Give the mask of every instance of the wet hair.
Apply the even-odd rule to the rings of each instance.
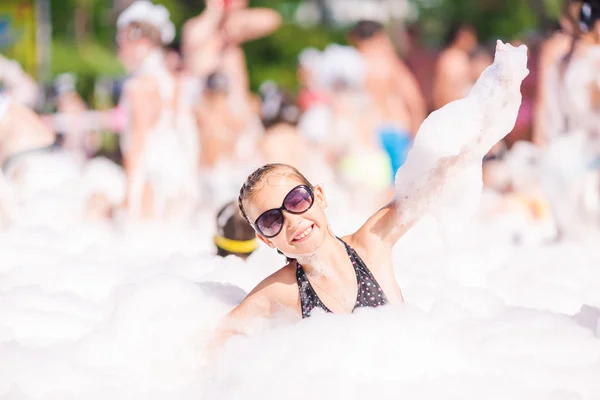
[[[299,180],[303,184],[314,190],[314,187],[307,178],[294,167],[286,164],[276,163],[271,164],[267,164],[259,168],[250,174],[240,189],[238,200],[238,205],[240,213],[248,223],[252,224],[248,217],[243,204],[244,200],[251,200],[255,195],[258,190],[258,184],[268,177],[272,173],[276,171],[281,171],[293,176]]]
[[[158,46],[162,46],[162,42],[161,33],[159,29],[152,25],[146,23],[138,22],[132,22],[126,27],[127,33],[127,39],[132,41],[144,38],[150,41],[153,45]]]
[[[247,220],[242,217],[239,213],[235,201],[231,201],[223,206],[216,215],[216,231],[217,237],[236,242],[250,242],[256,239],[256,235],[254,230]],[[245,258],[251,254],[254,250],[244,252],[240,251],[234,251],[221,247],[219,241],[215,239],[215,243],[217,250],[217,255],[223,257],[234,255]]]
[[[366,20],[361,20],[351,29],[350,34],[351,38],[358,41],[371,39],[372,38],[383,31],[384,28],[382,24],[374,21]]]

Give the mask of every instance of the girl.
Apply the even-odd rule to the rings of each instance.
[[[239,323],[253,317],[269,317],[281,309],[290,309],[302,318],[310,317],[314,309],[337,313],[349,313],[360,307],[377,307],[387,304],[399,304],[404,301],[393,270],[392,247],[423,215],[435,210],[434,204],[441,198],[450,203],[458,197],[445,184],[450,176],[457,176],[459,183],[474,176],[481,180],[481,160],[490,149],[513,128],[521,101],[520,85],[526,74],[526,46],[516,49],[498,42],[495,64],[485,71],[468,96],[431,115],[420,129],[415,146],[396,178],[397,192],[393,200],[374,214],[355,233],[339,238],[330,230],[325,211],[328,205],[323,188],[311,184],[296,168],[282,164],[267,164],[250,175],[240,190],[239,203],[240,212],[253,227],[261,241],[285,255],[288,261],[285,266],[261,282],[229,316],[220,339],[240,331]],[[460,198],[461,206],[472,201],[462,184]],[[441,144],[440,136],[446,137],[455,131],[455,140]],[[455,127],[461,122],[463,129],[457,132]],[[362,190],[365,197],[372,194],[367,190]]]

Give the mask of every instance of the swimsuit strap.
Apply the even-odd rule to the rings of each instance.
[[[360,307],[376,307],[387,304],[388,300],[385,294],[364,262],[352,247],[351,247],[342,240],[338,238],[344,245],[347,253],[355,271],[358,284],[357,296],[353,310]],[[320,299],[310,282],[301,264],[296,261],[296,278],[299,290],[302,318],[306,318],[310,317],[312,309],[316,308],[320,308],[327,313],[332,313]]]

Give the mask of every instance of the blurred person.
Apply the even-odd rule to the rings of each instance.
[[[581,32],[574,37],[569,52],[552,64],[546,72],[545,81],[545,108],[544,112],[546,141],[550,141],[570,132],[585,131],[590,139],[597,138],[600,115],[598,111],[600,107],[599,69],[600,65],[600,24],[598,20],[600,16],[600,4],[595,0],[586,0],[581,2],[579,28]]]
[[[34,108],[37,104],[39,93],[39,89],[36,81],[26,73],[16,61],[7,59],[0,53],[0,82],[2,82],[4,94],[10,96],[13,102]]]
[[[379,115],[375,128],[380,144],[386,151],[390,160],[392,177],[403,163],[420,125],[426,117],[426,106],[425,99],[416,79],[409,69],[396,54],[393,44],[381,24],[371,21],[361,21],[349,32],[349,42],[357,48],[365,60],[365,89]]]
[[[203,80],[208,75],[217,71],[225,75],[230,85],[229,97],[234,111],[244,119],[253,119],[251,106],[249,82],[245,56],[241,45],[245,42],[258,39],[272,33],[278,29],[282,22],[281,17],[276,11],[268,8],[248,8],[249,0],[207,0],[205,10],[198,16],[187,21],[183,28],[182,50],[187,70],[193,75]]]
[[[544,144],[546,141],[545,133],[546,127],[546,119],[545,115],[546,111],[548,94],[548,82],[552,74],[551,70],[553,66],[562,61],[563,67],[565,61],[569,61],[567,55],[574,50],[580,34],[579,19],[579,14],[583,0],[565,0],[562,12],[558,21],[558,29],[555,31],[542,43],[539,55],[538,70],[538,82],[536,93],[536,99],[534,116],[533,137],[533,141],[537,144]]]
[[[386,150],[381,144],[380,132],[378,132],[381,114],[375,102],[369,95],[366,89],[366,70],[365,59],[356,48],[331,44],[323,52],[323,64],[321,68],[321,78],[328,92],[329,108],[325,119],[321,122],[325,124],[321,137],[318,142],[325,153],[329,163],[333,166],[339,182],[352,193],[357,206],[367,202],[369,207],[375,202],[378,206],[384,203],[383,198],[393,182],[392,164]],[[370,198],[356,195],[361,187],[367,187],[374,191],[374,196]]]
[[[55,103],[59,116],[54,127],[61,139],[61,147],[71,154],[79,162],[83,162],[90,157],[98,150],[99,144],[99,136],[94,134],[97,129],[101,129],[101,126],[93,127],[95,121],[89,121],[88,106],[78,94],[75,87],[76,83],[75,76],[71,74],[63,74],[58,76],[55,82],[55,90],[56,94]]]
[[[216,218],[216,233],[213,239],[217,252],[217,256],[226,257],[233,255],[245,260],[258,248],[258,240],[252,227],[240,213],[237,203],[233,201],[224,205],[218,212]]]
[[[126,201],[128,210],[135,219],[153,217],[164,218],[190,213],[198,193],[197,174],[199,154],[198,134],[193,112],[192,87],[183,75],[178,74],[169,69],[163,47],[171,43],[175,36],[175,28],[169,17],[168,9],[145,0],[137,0],[119,16],[117,37],[120,60],[131,75],[124,88],[122,102],[127,113],[128,127],[121,137],[125,169],[128,183]]]
[[[407,135],[414,136],[426,116],[426,109],[425,100],[417,81],[406,65],[396,54],[393,43],[380,23],[369,21],[360,21],[349,33],[348,41],[359,50],[365,61],[366,74],[365,79],[365,86],[366,90],[381,113],[382,125],[392,125],[399,135]]]
[[[428,49],[423,40],[423,35],[419,24],[413,24],[407,27],[403,35],[403,53],[406,64],[414,75],[419,85],[426,103],[426,114],[433,110],[433,82],[432,78],[434,71],[437,55],[436,51]]]
[[[235,158],[235,149],[245,126],[244,122],[234,113],[228,100],[228,96],[230,89],[230,83],[224,74],[217,72],[209,75],[204,86],[204,90],[199,101],[196,106],[196,116],[199,128],[201,153],[199,165],[203,168],[213,168],[221,160]]]
[[[467,95],[475,81],[473,78],[471,62],[469,55],[477,48],[478,41],[476,33],[473,27],[465,24],[455,24],[449,30],[446,40],[446,47],[440,54],[436,62],[433,80],[433,105],[436,110],[451,102],[459,99]]]
[[[587,237],[590,231],[598,228],[600,221],[600,120],[600,0],[584,0],[581,4],[579,16],[579,26],[581,33],[572,42],[571,48],[565,56],[548,69],[545,82],[544,135],[545,146],[543,159],[545,188],[562,238],[576,238]]]
[[[300,115],[300,110],[292,97],[275,86],[271,87],[267,85],[263,84],[261,90],[263,97],[261,113],[261,119],[265,130],[264,134],[259,143],[259,149],[264,163],[286,163],[299,168],[306,159],[307,155],[307,146],[304,138],[299,135],[296,128]]]

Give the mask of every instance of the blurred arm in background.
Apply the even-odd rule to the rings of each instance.
[[[2,81],[6,87],[7,94],[11,97],[14,102],[33,108],[35,106],[38,99],[38,86],[35,80],[22,70],[21,66],[16,61],[8,60],[0,54],[0,81]]]

